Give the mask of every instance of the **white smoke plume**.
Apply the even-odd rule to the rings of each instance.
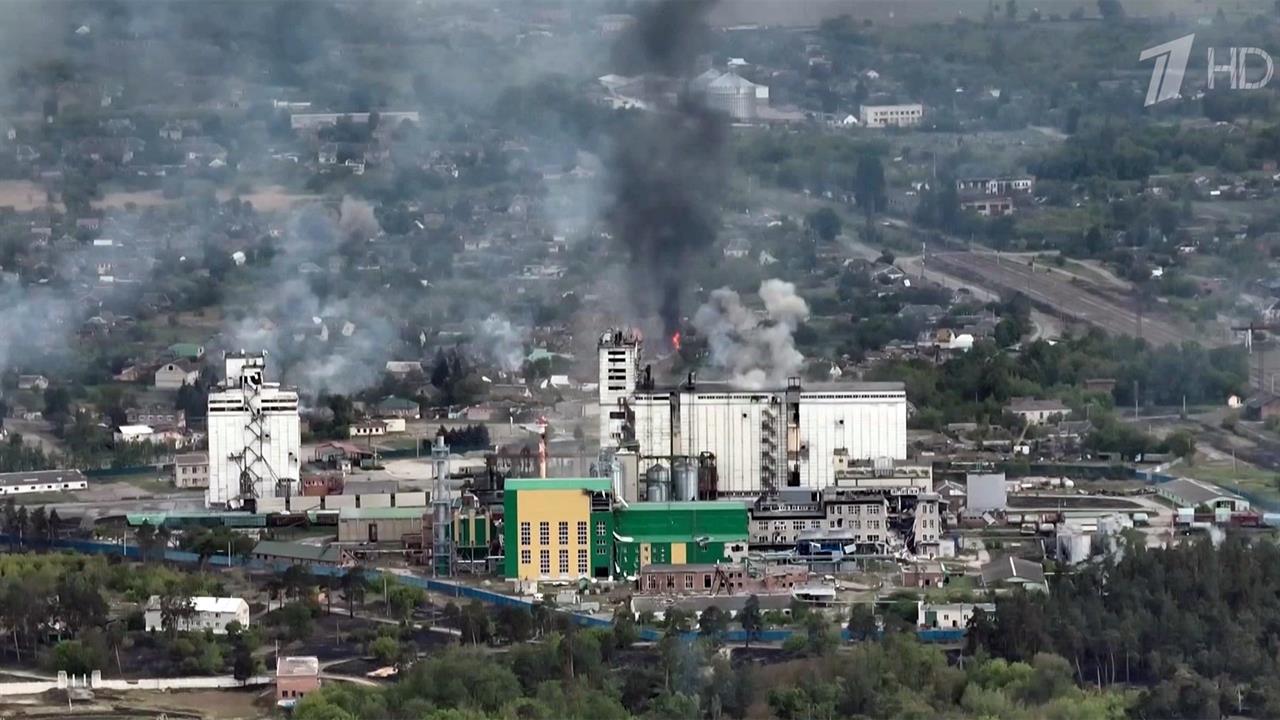
[[[346,195],[342,200],[339,210],[338,228],[344,237],[356,237],[362,240],[367,240],[381,234],[382,229],[375,215],[373,206],[367,201]]]
[[[367,202],[345,197],[338,220],[320,205],[303,205],[292,210],[275,254],[266,266],[246,266],[253,279],[239,299],[247,309],[226,320],[224,331],[228,349],[267,350],[269,373],[307,395],[329,392],[349,394],[377,384],[387,360],[394,359],[402,346],[396,319],[399,315],[394,296],[379,297],[377,306],[359,294],[339,294],[317,277],[299,274],[301,264],[326,265],[338,252],[345,233],[369,231],[368,221],[377,226]]]
[[[726,287],[713,291],[708,301],[697,310],[692,321],[699,334],[707,339],[712,364],[729,372],[733,383],[745,388],[754,389],[784,385],[787,378],[797,374],[805,358],[796,348],[793,337],[795,330],[809,317],[809,308],[805,300],[797,295],[794,284],[776,279],[768,279],[761,284],[758,294],[764,305],[763,316],[744,305],[738,293]]]
[[[514,325],[506,318],[494,314],[489,316],[479,324],[473,343],[477,351],[494,363],[502,370],[509,373],[519,372],[524,363],[524,344],[528,337],[528,329]]]

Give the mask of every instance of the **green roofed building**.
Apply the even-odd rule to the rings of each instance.
[[[615,509],[615,574],[622,577],[637,577],[641,567],[653,564],[674,565],[716,563],[745,556],[749,537],[749,520],[747,503],[735,501],[702,501],[691,502],[638,503]]]
[[[608,478],[568,478],[522,479],[508,478],[504,485],[504,577],[521,581],[575,580],[583,577],[610,578],[612,562],[612,481]]]
[[[608,478],[554,478],[546,479],[506,479],[504,494],[503,544],[505,578],[527,582],[576,580],[580,578],[617,579],[638,575],[640,567],[651,564],[715,563],[745,556],[748,539],[748,505],[743,501],[640,503],[614,508],[612,481]]]

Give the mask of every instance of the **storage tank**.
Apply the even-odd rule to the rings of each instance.
[[[670,471],[665,467],[659,464],[655,464],[646,471],[646,500],[650,502],[664,502],[668,499],[670,484]]]
[[[698,500],[715,500],[718,496],[718,474],[715,457],[712,453],[704,452],[699,457]]]
[[[696,462],[693,458],[685,457],[674,458],[671,474],[672,482],[671,499],[675,501],[688,501],[697,499],[698,479],[698,467]]]

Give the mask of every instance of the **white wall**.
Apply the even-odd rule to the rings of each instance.
[[[247,446],[258,447],[258,442],[248,428],[251,416],[248,409],[226,411],[217,407],[234,403],[242,397],[240,390],[211,394],[208,422],[209,446],[209,489],[206,496],[206,505],[223,506],[239,495],[240,465],[230,456],[242,453]],[[267,410],[263,412],[265,434],[261,444],[262,461],[252,466],[261,479],[255,486],[257,498],[271,498],[277,495],[275,479],[288,479],[296,483],[299,476],[301,447],[300,422],[296,406],[296,394],[266,388],[249,402],[292,404],[292,410]]]
[[[679,391],[679,443],[673,443],[671,409],[667,392],[641,393],[633,400],[636,435],[641,457],[641,473],[658,458],[674,455],[696,456],[705,451],[716,454],[720,493],[752,494],[761,490],[763,422],[766,414],[773,414],[777,449],[785,450],[787,420],[780,393]],[[844,448],[851,459],[906,458],[906,402],[903,390],[830,390],[803,392],[800,397],[799,429],[801,446],[807,446],[807,458],[800,462],[800,486],[818,489],[833,484],[835,450]],[[779,459],[776,482],[781,487],[786,485],[787,469]]]

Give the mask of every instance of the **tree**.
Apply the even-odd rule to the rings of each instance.
[[[714,605],[703,611],[699,619],[699,635],[715,646],[722,644],[724,635],[728,628],[729,616]]]
[[[343,594],[347,601],[349,609],[349,615],[354,618],[354,611],[355,603],[362,602],[367,592],[367,580],[363,568],[356,566],[349,569],[342,575],[341,586]]]
[[[1122,4],[1119,0],[1098,0],[1097,4],[1100,15],[1105,20],[1121,20],[1125,18],[1126,14]]]
[[[815,656],[823,656],[832,652],[838,643],[838,637],[825,616],[819,612],[810,612],[804,618],[803,627],[805,642],[805,650],[807,654]]]
[[[196,612],[194,604],[190,597],[181,592],[176,584],[169,584],[158,598],[159,607],[162,629],[171,640],[179,630],[188,627],[191,619],[195,616]]]
[[[498,609],[494,625],[496,634],[511,643],[519,643],[527,641],[533,635],[533,617],[529,610],[523,607],[509,606],[503,606]]]
[[[613,616],[613,642],[615,647],[619,649],[627,649],[639,639],[639,634],[634,616],[631,610],[624,604],[616,609]]]
[[[823,241],[830,242],[838,237],[842,228],[842,222],[840,217],[832,208],[824,206],[807,214],[805,220],[806,227]]]
[[[398,658],[400,653],[400,642],[393,637],[385,635],[376,638],[369,644],[368,653],[378,662],[384,665],[390,664]]]
[[[855,194],[857,203],[863,210],[869,225],[874,214],[882,210],[886,203],[886,184],[884,170],[880,157],[872,154],[867,154],[859,158],[855,171]]]
[[[422,589],[397,583],[387,589],[387,603],[393,617],[402,622],[407,622],[415,609],[425,601],[425,593]]]
[[[1190,462],[1192,461],[1196,452],[1196,443],[1194,435],[1189,430],[1180,430],[1170,435],[1166,440],[1166,444],[1170,452],[1178,457]]]
[[[746,646],[750,647],[751,641],[756,638],[763,627],[763,620],[760,609],[759,597],[752,593],[745,603],[743,609],[739,614],[738,618],[746,637]]]
[[[292,602],[277,610],[277,622],[282,625],[288,638],[292,640],[305,640],[310,638],[313,632],[314,626],[311,606],[303,602]]]
[[[855,603],[851,609],[847,627],[850,638],[854,640],[863,640],[875,637],[879,628],[873,607],[863,603]]]
[[[1017,21],[1018,11],[1016,0],[1007,0],[1005,4],[1005,17],[1008,22],[1012,23]]]

